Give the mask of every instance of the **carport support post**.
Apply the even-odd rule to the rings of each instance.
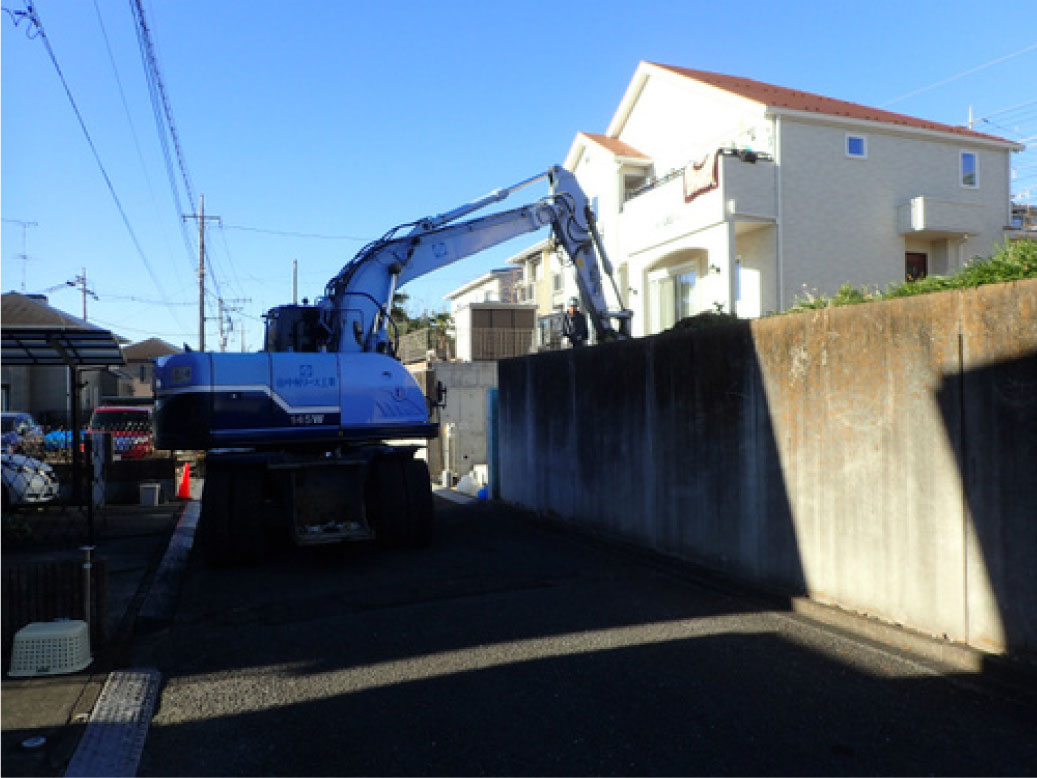
[[[94,545],[88,545],[80,548],[85,554],[83,566],[84,576],[84,619],[87,623],[89,632],[92,625],[91,613],[92,607],[91,584],[92,586],[92,552],[94,549]]]
[[[79,389],[77,372],[74,365],[68,364],[70,384],[70,412],[72,455],[72,498],[75,505],[81,505],[82,487],[80,476],[80,459],[79,452],[80,446],[79,423]]]
[[[86,484],[84,484],[86,492],[87,525],[88,533],[88,545],[93,547],[94,541],[94,486],[95,482],[94,473],[95,468],[94,461],[96,456],[95,447],[95,435],[91,434],[86,437],[84,449],[86,454],[87,465],[86,470]]]

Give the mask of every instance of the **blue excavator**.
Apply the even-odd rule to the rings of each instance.
[[[219,565],[260,561],[274,546],[288,542],[303,545],[374,539],[384,546],[420,546],[430,541],[433,531],[431,484],[427,463],[414,456],[421,446],[397,441],[431,440],[439,431],[431,416],[432,407],[416,381],[396,357],[399,337],[389,311],[396,291],[409,281],[515,237],[549,226],[555,242],[570,257],[581,299],[599,342],[629,338],[631,311],[608,308],[603,281],[615,284],[588,199],[571,172],[555,165],[548,171],[444,213],[396,227],[361,250],[329,282],[313,305],[282,305],[267,312],[264,350],[257,353],[186,352],[157,359],[154,372],[156,448],[207,451],[199,535],[209,562]],[[551,194],[530,204],[469,219],[464,218],[546,177]]]

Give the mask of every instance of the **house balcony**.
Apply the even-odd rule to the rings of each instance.
[[[924,196],[918,196],[899,206],[897,213],[899,234],[904,235],[933,239],[979,234],[984,229],[986,207],[981,205],[942,200]]]
[[[632,253],[665,243],[680,236],[724,222],[734,222],[738,225],[768,224],[776,221],[777,205],[775,165],[773,160],[762,156],[750,162],[733,153],[719,152],[716,159],[716,177],[708,167],[695,177],[691,166],[673,171],[629,196],[619,217],[626,251]]]

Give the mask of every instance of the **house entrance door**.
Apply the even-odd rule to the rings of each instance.
[[[912,281],[919,280],[927,277],[928,263],[928,255],[923,252],[905,252],[905,281]]]

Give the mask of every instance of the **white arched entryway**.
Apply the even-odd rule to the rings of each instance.
[[[702,248],[685,248],[663,256],[646,268],[644,278],[646,326],[646,334],[652,334],[668,330],[678,321],[703,310],[702,280],[708,271],[708,251]]]

